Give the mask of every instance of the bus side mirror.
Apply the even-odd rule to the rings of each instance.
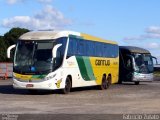
[[[57,46],[56,44],[52,50],[52,62],[54,58],[56,58],[57,53],[57,49],[61,46],[63,45],[61,44],[57,44]]]
[[[10,54],[12,49],[16,47],[15,43],[13,46],[12,44],[9,48],[8,46],[7,53],[7,58],[10,58],[12,56]]]
[[[158,63],[158,61],[156,57],[152,56],[152,60],[155,61],[156,66]]]

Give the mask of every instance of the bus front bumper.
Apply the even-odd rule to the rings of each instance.
[[[137,82],[135,81],[144,82],[149,82],[153,81],[154,78],[153,73],[149,74],[135,73],[134,73],[132,81]]]
[[[59,87],[58,89],[56,85],[53,81],[49,81],[37,82],[22,82],[15,79],[13,79],[13,87],[16,89],[32,89],[47,90],[52,90],[59,89]]]

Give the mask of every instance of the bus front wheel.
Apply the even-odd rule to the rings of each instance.
[[[66,80],[65,85],[65,87],[66,88],[62,89],[62,93],[64,94],[68,94],[70,92],[71,88],[71,81],[69,77],[67,77]]]

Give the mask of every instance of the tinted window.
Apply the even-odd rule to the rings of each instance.
[[[87,51],[87,56],[95,56],[95,50],[96,52],[95,47],[95,42],[91,41],[86,41],[86,50],[87,48],[86,53]]]
[[[73,56],[77,54],[78,54],[78,48],[77,44],[78,46],[78,41],[76,40],[73,39],[75,38],[70,38],[69,42],[68,53],[67,55],[68,57]]]
[[[53,70],[54,70],[61,66],[61,65],[63,61],[63,57],[65,52],[66,44],[66,38],[61,38],[57,39],[57,40],[55,44],[62,44],[62,46],[61,46],[57,49],[57,53],[55,54],[57,54],[55,60],[53,64]]]
[[[82,56],[86,56],[101,57],[106,57],[113,58],[118,56],[119,50],[118,45],[114,45],[105,43],[92,41],[80,39],[78,38],[70,38],[68,51],[68,55],[67,55],[68,57],[77,55]]]
[[[78,40],[79,44],[78,45],[78,54],[82,56],[86,56],[86,48],[85,41],[83,40]]]

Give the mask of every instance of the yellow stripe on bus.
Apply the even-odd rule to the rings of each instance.
[[[113,41],[107,40],[106,40],[96,37],[83,33],[81,33],[81,37],[82,37],[87,40],[96,41],[100,42],[113,44],[117,44],[118,43]]]

